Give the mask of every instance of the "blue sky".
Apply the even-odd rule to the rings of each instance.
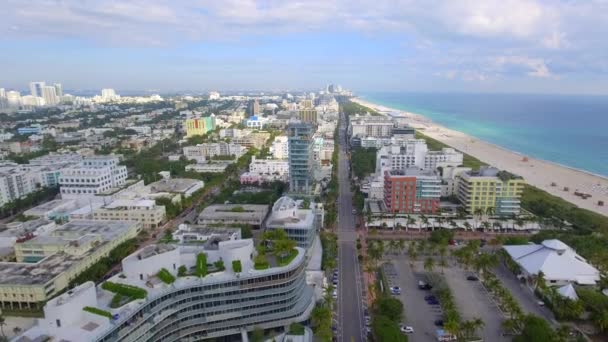
[[[59,0],[5,0],[0,3],[0,87],[26,90],[28,81],[39,80],[63,83],[66,89],[98,89],[104,87],[137,90],[151,89],[161,91],[227,89],[314,89],[329,83],[338,83],[356,90],[565,93],[608,94],[608,2],[604,0],[575,1],[521,0],[398,1],[326,0],[230,0],[218,1],[196,0],[69,1]]]

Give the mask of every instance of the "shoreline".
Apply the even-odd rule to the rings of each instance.
[[[424,134],[460,151],[498,168],[523,176],[527,183],[565,200],[577,206],[608,217],[608,177],[596,174],[550,161],[528,156],[523,153],[511,150],[435,123],[430,119],[422,115],[381,105],[359,98],[353,98],[352,101],[373,109],[384,115],[406,119],[407,123]],[[576,190],[593,195],[588,199],[583,199],[573,194]],[[597,205],[598,201],[604,201],[603,207]],[[570,191],[562,191],[566,186]],[[557,186],[551,186],[552,181]]]

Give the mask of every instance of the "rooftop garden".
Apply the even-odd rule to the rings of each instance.
[[[111,301],[110,306],[112,308],[117,308],[122,306],[134,300],[139,299],[143,299],[147,297],[147,290],[135,286],[117,283],[107,281],[102,284],[102,289],[115,293],[115,294]]]
[[[176,279],[166,268],[162,268],[157,274],[157,277],[166,284],[172,284]]]
[[[109,312],[98,308],[87,306],[83,308],[83,311],[89,312],[95,314],[105,317],[106,317],[111,320],[112,318],[112,314]]]
[[[297,246],[296,241],[289,239],[286,233],[283,229],[279,229],[275,230],[269,230],[263,233],[260,242],[257,247],[258,254],[254,259],[254,268],[257,270],[261,270],[269,268],[272,266],[283,266],[287,265],[297,256],[298,252],[295,247]]]

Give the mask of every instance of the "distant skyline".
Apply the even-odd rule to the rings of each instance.
[[[608,94],[608,0],[570,1],[487,0],[483,1],[377,1],[271,0],[181,1],[153,0],[115,1],[9,0],[0,3],[0,88],[27,90],[30,81],[60,82],[65,89],[157,90],[162,93],[187,90],[298,89],[317,89],[328,83],[341,84],[356,91],[483,92]]]

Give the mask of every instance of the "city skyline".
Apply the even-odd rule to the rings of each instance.
[[[311,89],[319,85],[332,82],[347,85],[355,91],[379,90],[451,92],[500,92],[605,94],[608,87],[607,43],[602,38],[608,31],[607,4],[598,0],[584,3],[512,0],[476,2],[423,2],[409,1],[396,4],[380,1],[353,6],[343,1],[274,2],[234,1],[206,4],[185,1],[175,4],[163,1],[82,3],[70,1],[56,2],[6,2],[0,6],[3,50],[8,52],[0,56],[1,87],[26,91],[29,81],[42,80],[62,83],[66,89],[155,90],[159,92],[206,90],[277,89]]]

